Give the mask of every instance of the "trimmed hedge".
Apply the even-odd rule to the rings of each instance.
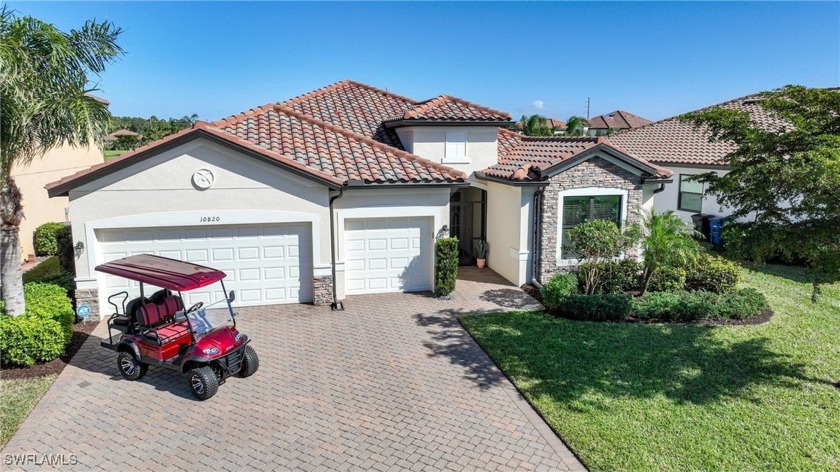
[[[26,310],[23,315],[14,318],[0,313],[0,361],[4,365],[16,365],[29,366],[35,363],[54,359],[63,353],[65,345],[71,340],[75,316],[70,299],[66,295],[66,290],[60,286],[43,283],[29,283],[24,286]]]
[[[770,308],[764,295],[753,289],[743,289],[722,294],[704,291],[690,292],[685,291],[675,292],[647,292],[643,297],[633,298],[626,295],[599,294],[591,295],[575,295],[567,297],[551,312],[570,319],[596,321],[620,321],[634,318],[659,321],[689,322],[704,319],[747,319],[761,314]]]
[[[23,316],[55,320],[62,327],[64,343],[69,342],[73,332],[73,326],[76,317],[70,300],[67,296],[66,291],[63,287],[57,285],[45,283],[29,283],[24,286],[24,293],[26,304],[26,311]]]
[[[439,296],[446,296],[452,293],[455,289],[457,277],[459,239],[454,238],[441,238],[436,241],[435,250],[435,293]]]
[[[685,279],[685,289],[691,291],[708,291],[716,293],[725,293],[733,291],[736,287],[740,280],[742,269],[739,264],[733,262],[723,258],[710,255],[711,254],[702,253],[693,264],[688,267]]]
[[[67,225],[57,234],[58,254],[60,265],[63,271],[75,276],[75,251],[73,243],[71,226]]]
[[[558,315],[571,319],[597,321],[616,321],[623,320],[629,317],[632,311],[632,299],[629,295],[617,294],[596,294],[590,295],[578,294],[567,297],[558,305],[554,311]]]
[[[59,248],[57,236],[67,225],[55,222],[48,222],[37,227],[33,237],[34,249],[37,256],[56,256],[59,252]]]
[[[60,323],[52,319],[35,317],[24,315],[13,317],[5,315],[0,315],[0,362],[4,365],[13,365],[30,366],[38,362],[48,361],[56,358],[62,354],[65,346],[64,339],[64,331]]]
[[[686,281],[687,274],[685,269],[677,267],[663,266],[658,269],[651,278],[647,290],[653,292],[674,292],[684,290]]]
[[[568,296],[578,293],[578,278],[575,274],[569,273],[556,273],[541,289],[541,293],[544,305],[550,309],[557,308]]]

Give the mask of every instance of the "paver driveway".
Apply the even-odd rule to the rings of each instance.
[[[534,301],[515,288],[498,285],[493,273],[472,271],[460,282],[455,300],[442,301],[425,294],[397,294],[350,297],[343,312],[303,305],[240,309],[239,328],[250,335],[262,361],[259,372],[249,379],[231,378],[217,395],[207,402],[194,401],[182,376],[156,367],[137,383],[120,379],[113,354],[97,345],[106,332],[102,323],[4,449],[3,454],[72,454],[78,459],[77,469],[120,469],[283,470],[578,470],[583,468],[455,320],[458,313],[513,307]]]

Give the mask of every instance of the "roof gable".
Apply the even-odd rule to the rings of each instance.
[[[637,128],[652,123],[652,121],[622,110],[617,110],[612,112],[594,117],[587,120],[590,129],[607,129],[620,130]]]
[[[412,107],[401,114],[385,122],[385,126],[392,127],[421,123],[459,123],[500,125],[509,123],[511,119],[511,114],[480,105],[449,95],[440,95],[440,96],[427,100]]]
[[[608,154],[638,170],[640,174],[645,174],[650,178],[670,178],[671,172],[656,166],[644,160],[634,156],[612,145],[602,137],[534,137],[499,129],[499,162],[480,172],[480,176],[516,182],[538,182],[592,157],[599,151]]]

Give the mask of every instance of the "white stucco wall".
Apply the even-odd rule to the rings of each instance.
[[[390,189],[348,189],[334,204],[337,249],[336,256],[336,278],[338,299],[345,298],[344,274],[345,270],[345,220],[360,218],[415,217],[426,217],[432,219],[431,232],[428,236],[432,251],[435,238],[440,234],[444,226],[449,225],[449,202],[451,191],[449,187],[444,188]],[[430,258],[434,261],[433,252]],[[328,218],[326,224],[330,223]]]
[[[313,259],[316,276],[329,272],[330,255],[329,242],[328,190],[325,186],[215,144],[199,139],[165,152],[78,188],[70,192],[70,216],[75,242],[84,242],[85,248],[76,263],[78,288],[97,288],[92,266],[100,262],[96,253],[96,228],[171,225],[174,221],[179,226],[189,226],[298,221],[308,221],[312,224],[313,240]],[[197,190],[192,183],[192,174],[199,169],[210,169],[215,175],[214,185],[206,190]],[[223,215],[217,222],[202,223],[199,216]]]
[[[534,188],[513,186],[491,182],[487,182],[487,240],[490,245],[487,262],[488,266],[511,282],[518,286],[528,282],[530,275],[532,205]]]
[[[497,140],[498,128],[489,126],[483,127],[458,127],[416,126],[415,127],[397,128],[397,133],[405,149],[409,152],[430,160],[441,163],[468,174],[478,170],[483,170],[497,162]],[[445,159],[446,141],[446,130],[467,131],[467,156],[470,163],[450,163]]]

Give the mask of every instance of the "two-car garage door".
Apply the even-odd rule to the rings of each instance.
[[[105,262],[136,254],[153,254],[188,261],[222,270],[227,274],[225,285],[228,290],[235,289],[239,306],[307,302],[312,300],[312,241],[309,224],[274,224],[268,225],[216,226],[172,228],[109,229],[97,231],[102,258]],[[222,297],[220,286],[217,284],[184,294],[186,304],[215,301]],[[118,277],[104,276],[104,296],[128,289],[133,296],[140,295],[137,284]]]

